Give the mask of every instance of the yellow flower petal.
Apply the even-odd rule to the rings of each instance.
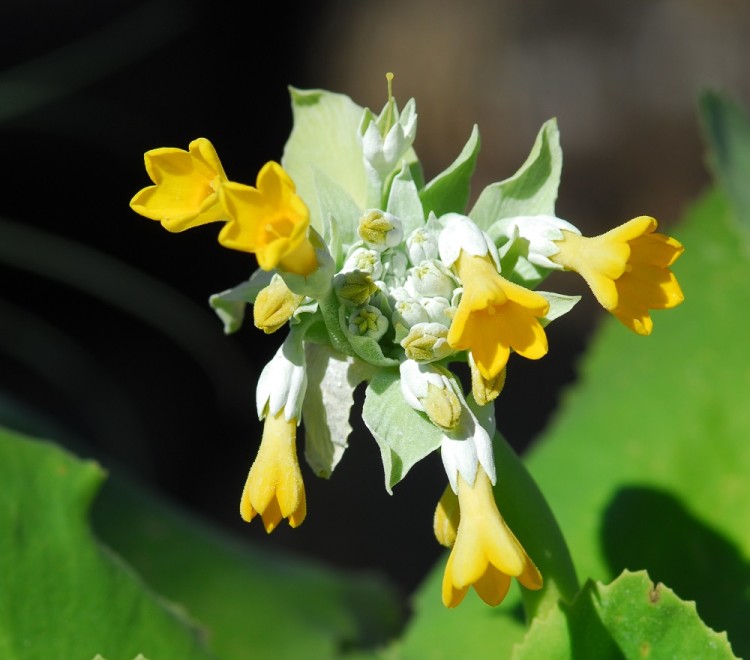
[[[130,203],[134,211],[148,218],[160,221],[167,230],[177,232],[204,224],[224,219],[226,215],[220,203],[218,191],[227,179],[213,145],[206,138],[199,138],[190,143],[188,151],[174,148],[162,148],[149,151],[145,155],[145,163],[148,174],[155,185],[143,189],[134,196]]]
[[[654,232],[658,225],[655,219],[647,216],[640,216],[600,236],[589,238],[563,231],[564,238],[556,243],[561,251],[550,258],[565,268],[579,273],[589,285],[600,304],[629,328],[638,334],[649,335],[654,326],[648,310],[671,308],[681,303],[684,297],[677,280],[668,268],[673,264],[683,251],[682,245],[673,238]]]
[[[296,419],[286,420],[282,409],[275,415],[268,415],[265,421],[262,441],[258,454],[250,470],[243,492],[240,505],[241,517],[248,522],[259,513],[262,517],[265,528],[268,534],[277,527],[282,518],[288,518],[291,527],[296,527],[303,522],[306,515],[306,503],[304,486],[296,452]]]
[[[301,275],[308,275],[318,267],[314,249],[307,236],[309,221],[309,210],[300,197],[296,195],[294,183],[281,166],[273,161],[265,164],[257,177],[256,188],[232,182],[221,187],[221,198],[232,219],[223,228],[219,236],[219,242],[226,247],[255,254],[261,269],[268,270],[279,267],[289,272]]]
[[[495,378],[506,365],[511,348],[528,359],[538,359],[547,353],[548,348],[546,335],[538,319],[547,313],[549,306],[545,298],[538,294],[506,280],[497,271],[489,256],[475,256],[462,251],[456,263],[456,270],[464,291],[449,331],[448,342],[451,347],[458,350],[470,350],[481,375],[488,380]]]
[[[468,484],[459,474],[458,481],[458,494],[460,517],[455,542],[444,573],[442,593],[444,605],[454,607],[461,602],[469,586],[473,586],[483,600],[493,606],[499,604],[507,593],[511,577],[517,577],[526,588],[539,589],[542,585],[542,577],[498,511],[494,498],[491,483],[486,473],[480,468],[473,485]]]

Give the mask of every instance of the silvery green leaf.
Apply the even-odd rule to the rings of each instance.
[[[470,218],[482,229],[487,230],[499,219],[514,216],[553,215],[562,165],[562,154],[559,144],[559,135],[556,120],[551,118],[542,126],[527,160],[513,176],[503,181],[491,184],[484,189],[469,214]]]
[[[269,284],[274,272],[257,269],[248,280],[230,289],[211,295],[209,299],[209,304],[219,317],[223,324],[225,334],[235,333],[242,325],[247,304],[253,304],[259,292]]]
[[[323,229],[322,235],[330,250],[337,268],[341,266],[344,254],[344,246],[350,246],[358,240],[357,230],[359,220],[363,213],[363,209],[357,206],[348,193],[322,171],[316,168],[314,172],[314,183]]]
[[[369,365],[339,353],[327,346],[306,344],[308,386],[302,410],[305,429],[305,457],[309,465],[318,476],[328,478],[341,459],[348,444],[348,437],[352,429],[349,423],[349,414],[354,401],[354,392],[357,386],[371,375],[374,370]]]
[[[469,139],[461,152],[454,162],[425,186],[420,195],[425,213],[433,212],[439,216],[449,212],[464,213],[469,198],[471,179],[475,166],[480,147],[479,129],[475,124]]]
[[[387,207],[387,211],[400,219],[403,227],[404,236],[407,236],[417,228],[424,226],[425,216],[416,183],[413,179],[411,169],[405,161],[401,170],[393,180],[391,185]]]
[[[384,469],[386,490],[392,494],[392,488],[406,475],[413,465],[441,446],[443,436],[439,429],[408,404],[402,396],[398,371],[394,369],[384,369],[377,372],[368,385],[363,408],[363,419],[379,446]]]
[[[552,292],[541,291],[535,292],[544,297],[549,303],[549,311],[544,317],[540,319],[540,323],[544,327],[554,320],[569,312],[580,300],[582,296],[572,296],[560,294]]]
[[[364,208],[367,194],[367,180],[361,143],[357,132],[363,109],[346,96],[321,90],[300,90],[290,87],[294,126],[284,150],[281,164],[296,184],[297,192],[310,208],[311,225],[321,232],[323,228],[314,179],[317,168],[346,192],[358,207]]]

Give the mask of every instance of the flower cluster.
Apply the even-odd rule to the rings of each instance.
[[[562,160],[554,120],[544,124],[527,162],[510,178],[486,187],[468,213],[469,185],[479,148],[477,128],[454,163],[426,185],[413,146],[418,120],[413,99],[400,112],[389,90],[388,102],[378,116],[343,96],[317,90],[292,92],[295,125],[280,165],[271,161],[260,170],[255,187],[229,181],[209,140],[192,141],[188,150],[157,149],[146,154],[146,168],[154,184],[137,193],[131,208],[174,232],[211,222],[223,222],[218,241],[226,247],[255,254],[260,267],[248,281],[210,298],[228,333],[242,325],[246,304],[253,304],[254,325],[269,334],[289,326],[279,350],[261,374],[257,388],[257,413],[266,426],[243,492],[239,511],[246,521],[259,515],[269,533],[285,518],[293,528],[306,518],[305,489],[297,455],[296,429],[303,419],[306,427],[305,459],[318,476],[328,477],[344,455],[351,429],[347,421],[356,385],[367,381],[363,418],[381,449],[388,492],[418,460],[439,449],[449,483],[435,511],[434,526],[438,541],[452,549],[444,574],[443,602],[456,607],[471,586],[491,606],[503,600],[513,576],[527,589],[541,589],[542,575],[500,513],[492,490],[503,470],[493,456],[494,420],[492,401],[501,393],[511,352],[536,361],[549,351],[545,325],[571,309],[579,298],[534,289],[553,270],[575,271],[585,279],[600,304],[630,329],[645,336],[653,329],[649,310],[675,307],[683,296],[670,268],[683,249],[675,239],[655,232],[656,219],[641,216],[595,238],[583,237],[577,228],[553,213]],[[451,367],[460,361],[469,364],[472,390],[466,393]]]

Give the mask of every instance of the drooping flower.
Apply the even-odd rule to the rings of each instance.
[[[546,335],[538,319],[546,314],[549,308],[548,302],[540,295],[505,279],[497,271],[489,256],[475,256],[462,251],[456,263],[456,270],[464,291],[448,333],[448,342],[455,350],[469,350],[482,376],[488,380],[494,379],[506,366],[511,348],[524,357],[531,359],[539,359],[547,353],[548,347]]]
[[[653,325],[649,310],[672,308],[681,303],[684,297],[676,278],[669,269],[683,251],[682,245],[674,238],[655,232],[657,221],[652,217],[640,216],[602,235],[589,238],[570,231],[562,231],[563,239],[556,242],[560,252],[551,256],[551,260],[567,269],[578,272],[585,280],[601,305],[637,334],[646,335],[651,333]]]
[[[294,528],[302,523],[306,515],[306,502],[304,485],[296,452],[296,432],[297,420],[293,418],[286,420],[283,409],[277,413],[266,417],[261,445],[256,458],[251,467],[241,498],[240,511],[242,518],[249,522],[258,514],[261,515],[265,529],[269,533],[275,529],[283,518],[288,518],[290,526]]]
[[[190,143],[188,151],[175,148],[159,148],[146,152],[144,159],[147,172],[155,185],[144,188],[133,197],[130,203],[131,208],[141,215],[160,222],[165,229],[176,232],[226,218],[226,214],[220,202],[219,191],[227,181],[222,165],[212,144],[206,138],[198,138]]]
[[[259,418],[265,419],[263,434],[259,450],[249,472],[241,498],[240,511],[243,520],[250,521],[259,513],[268,534],[274,530],[283,518],[288,518],[290,526],[295,527],[302,523],[306,515],[305,491],[296,450],[296,431],[307,386],[307,378],[302,338],[295,332],[290,332],[272,360],[263,369],[257,385],[256,402]]]
[[[445,607],[455,607],[462,601],[471,585],[486,603],[493,606],[498,605],[504,598],[508,591],[512,577],[516,577],[524,587],[534,590],[541,588],[543,581],[540,573],[502,517],[496,505],[490,479],[480,466],[473,484],[468,483],[459,473],[458,487],[459,520],[454,544],[445,569],[442,588],[442,597]],[[440,516],[441,523],[450,520],[451,515]],[[452,533],[442,533],[442,537],[447,540],[451,539]]]
[[[307,235],[309,223],[309,212],[307,206],[297,194],[295,184],[281,166],[272,161],[265,164],[258,174],[256,187],[230,182],[221,187],[221,198],[231,218],[219,234],[219,242],[226,247],[255,254],[260,267],[265,270],[277,268],[299,275],[310,275],[317,267],[315,250]]]

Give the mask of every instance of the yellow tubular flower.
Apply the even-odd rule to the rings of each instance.
[[[459,474],[458,481],[458,497],[460,512],[460,520],[454,545],[446,565],[442,587],[442,599],[445,607],[455,607],[462,601],[470,586],[474,587],[480,597],[489,605],[496,606],[503,600],[509,589],[511,577],[516,577],[523,586],[531,590],[541,589],[543,582],[541,575],[499,513],[494,499],[491,481],[480,467],[473,485],[468,484]]]
[[[260,267],[265,270],[271,270],[278,267],[289,272],[305,276],[313,272],[317,267],[315,251],[307,236],[309,213],[307,206],[297,194],[294,182],[276,162],[267,162],[259,172],[255,187],[231,182],[221,187],[221,198],[231,218],[219,234],[219,242],[226,247],[255,254]]]
[[[285,420],[283,408],[275,415],[266,416],[261,445],[256,458],[250,470],[241,498],[240,511],[242,518],[247,522],[260,513],[265,529],[269,534],[277,527],[282,518],[288,518],[290,526],[294,528],[302,523],[306,515],[305,491],[296,451],[296,419]]]
[[[191,141],[188,151],[174,148],[162,148],[149,151],[144,155],[146,170],[155,185],[144,188],[134,196],[130,203],[132,209],[139,214],[151,219],[160,221],[163,227],[173,233],[204,224],[224,219],[226,215],[220,203],[218,191],[228,181],[213,145],[205,137]]]
[[[578,272],[584,279],[601,305],[637,334],[646,335],[651,333],[654,324],[648,310],[672,308],[681,303],[684,297],[676,278],[669,269],[683,251],[682,245],[676,240],[668,236],[653,232],[657,227],[657,220],[647,216],[640,216],[600,236],[588,238],[563,230],[563,239],[555,242],[561,250],[550,259],[567,269]]]
[[[470,350],[481,376],[492,381],[506,366],[511,348],[524,357],[531,359],[539,359],[547,353],[548,347],[546,335],[538,319],[548,313],[549,305],[544,297],[507,280],[498,273],[490,256],[474,256],[462,250],[454,266],[464,290],[449,331],[447,339],[449,345],[456,350]]]

